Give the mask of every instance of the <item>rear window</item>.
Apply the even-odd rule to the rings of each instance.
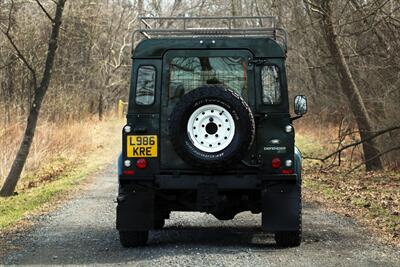
[[[155,88],[156,78],[156,70],[154,66],[140,66],[138,70],[137,76],[136,93],[136,103],[140,105],[150,105],[154,103]]]
[[[170,63],[169,86],[169,95],[171,99],[179,98],[185,94],[201,86],[209,84],[220,84],[240,94],[245,98],[247,98],[247,75],[246,66],[247,62],[245,58],[241,57],[174,57]]]
[[[263,66],[261,75],[262,77],[262,82],[263,94],[262,98],[264,104],[279,104],[281,101],[280,78],[278,66],[270,65],[265,65],[267,66]]]

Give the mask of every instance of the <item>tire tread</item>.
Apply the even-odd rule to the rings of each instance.
[[[120,242],[122,246],[127,248],[132,247],[142,246],[146,244],[148,239],[148,231],[119,231]]]

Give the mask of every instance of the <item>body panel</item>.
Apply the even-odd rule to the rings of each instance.
[[[138,59],[142,58],[151,59],[162,58],[167,51],[172,50],[198,50],[203,49],[210,50],[229,49],[248,50],[252,52],[255,57],[276,58],[284,58],[286,55],[284,51],[278,43],[271,38],[249,37],[242,38],[240,37],[231,38],[215,37],[198,37],[196,38],[176,38],[150,39],[141,41],[136,47],[133,54],[133,59]]]

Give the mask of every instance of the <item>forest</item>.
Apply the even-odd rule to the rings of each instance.
[[[123,123],[118,116],[118,102],[128,100],[131,70],[132,34],[140,25],[140,17],[177,16],[181,17],[216,16],[276,16],[278,25],[288,31],[287,75],[290,100],[296,95],[306,95],[308,99],[308,112],[302,119],[295,122],[298,136],[296,142],[303,152],[306,176],[305,186],[309,189],[310,199],[340,204],[350,214],[377,231],[387,240],[400,242],[399,214],[400,204],[400,115],[399,111],[400,87],[400,2],[395,0],[290,0],[286,1],[266,0],[0,0],[0,186],[8,179],[14,179],[14,185],[3,189],[3,195],[12,195],[14,191],[23,192],[58,180],[59,175],[100,149],[116,146]],[[105,130],[112,134],[98,137]],[[324,192],[324,200],[320,199],[319,192]]]

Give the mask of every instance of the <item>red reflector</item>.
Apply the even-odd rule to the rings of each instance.
[[[275,168],[276,169],[281,167],[281,160],[278,158],[273,158],[272,161],[272,168]]]
[[[281,174],[293,174],[294,172],[294,170],[292,169],[287,169],[285,170],[281,170]]]
[[[123,175],[134,175],[135,174],[134,170],[125,170],[124,172],[123,170]]]
[[[136,163],[137,168],[142,169],[143,169],[147,167],[147,160],[145,159],[138,159]]]

